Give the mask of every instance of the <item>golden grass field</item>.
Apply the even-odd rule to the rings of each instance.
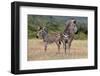
[[[70,54],[68,55],[64,53],[63,45],[61,44],[60,54],[57,53],[58,51],[57,47],[55,43],[51,44],[48,45],[48,48],[46,53],[44,50],[44,44],[42,40],[40,39],[29,39],[28,42],[28,49],[27,53],[28,51],[27,56],[28,61],[37,60],[49,60],[64,59],[72,59],[87,58],[88,56],[88,52],[87,48],[88,50],[87,45],[87,40],[73,40],[70,52]]]

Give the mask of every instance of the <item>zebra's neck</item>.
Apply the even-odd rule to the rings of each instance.
[[[48,38],[48,34],[44,34],[46,35],[42,35],[42,36],[44,43]]]

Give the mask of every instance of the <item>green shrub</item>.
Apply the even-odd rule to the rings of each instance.
[[[87,38],[87,34],[86,34],[82,32],[78,32],[80,33],[76,34],[74,38],[76,39],[74,40],[79,40],[77,39],[82,40],[86,40]]]

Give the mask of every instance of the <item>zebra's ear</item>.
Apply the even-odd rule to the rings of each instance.
[[[42,28],[42,26],[38,26],[38,30],[41,30]]]
[[[43,30],[48,33],[48,31],[47,27],[43,27]]]

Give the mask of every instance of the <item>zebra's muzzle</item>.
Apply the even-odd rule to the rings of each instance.
[[[39,38],[37,35],[36,38]]]

